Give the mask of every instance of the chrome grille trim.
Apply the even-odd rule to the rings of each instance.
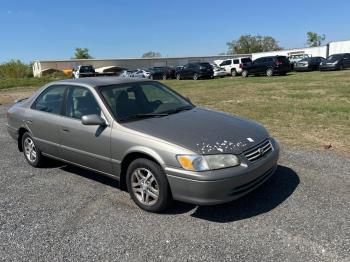
[[[244,151],[244,155],[250,162],[254,162],[258,160],[265,155],[273,150],[272,144],[271,144],[270,140],[267,140],[252,149],[245,152]]]

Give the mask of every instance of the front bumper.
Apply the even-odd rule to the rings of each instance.
[[[322,71],[325,71],[338,70],[338,66],[336,65],[322,65],[318,68]]]
[[[225,76],[227,75],[226,71],[214,71],[214,75],[212,76],[216,77]]]
[[[276,141],[271,139],[273,146],[273,150],[257,161],[253,163],[244,163],[239,166],[230,168],[204,172],[196,172],[186,171],[182,169],[174,168],[167,168],[165,169],[172,193],[175,200],[201,205],[213,205],[231,201],[239,198],[263,184],[267,179],[273,175],[277,167],[277,163],[279,155],[279,147]]]
[[[296,66],[295,64],[294,69],[294,71],[303,72],[307,71],[311,71],[311,69],[307,66]]]

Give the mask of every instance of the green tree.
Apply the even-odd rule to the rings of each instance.
[[[227,55],[228,54],[238,54],[262,52],[281,50],[282,48],[278,45],[278,41],[273,38],[274,37],[268,36],[264,36],[256,35],[258,36],[246,35],[242,35],[238,40],[234,40],[230,42],[227,43],[228,49]]]
[[[87,48],[76,48],[75,50],[74,59],[89,59],[93,58],[89,53],[89,49]]]
[[[144,53],[142,56],[142,58],[148,58],[157,57],[161,57],[161,54],[158,52],[151,51]]]
[[[322,43],[326,38],[324,34],[322,35],[320,35],[314,32],[307,32],[307,43],[310,47],[314,47],[321,46]]]

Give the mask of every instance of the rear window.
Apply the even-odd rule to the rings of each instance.
[[[243,64],[252,62],[253,61],[249,58],[242,58],[241,61]]]
[[[80,68],[80,72],[83,73],[92,73],[90,72],[94,73],[95,71],[93,67],[89,66],[83,66]]]
[[[285,63],[288,63],[290,61],[286,58],[288,57],[282,56],[280,56],[276,58],[277,61]]]

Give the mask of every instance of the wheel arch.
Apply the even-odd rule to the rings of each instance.
[[[135,149],[128,152],[123,158],[120,165],[120,173],[119,177],[120,189],[124,190],[125,191],[127,190],[126,181],[126,176],[127,170],[130,164],[135,160],[140,158],[144,158],[154,162],[160,166],[164,169],[164,163],[163,161],[157,153],[153,151],[150,152],[150,150]]]
[[[23,152],[22,142],[22,138],[25,133],[30,131],[26,128],[22,127],[18,130],[18,137],[17,142],[19,151],[22,152]]]

